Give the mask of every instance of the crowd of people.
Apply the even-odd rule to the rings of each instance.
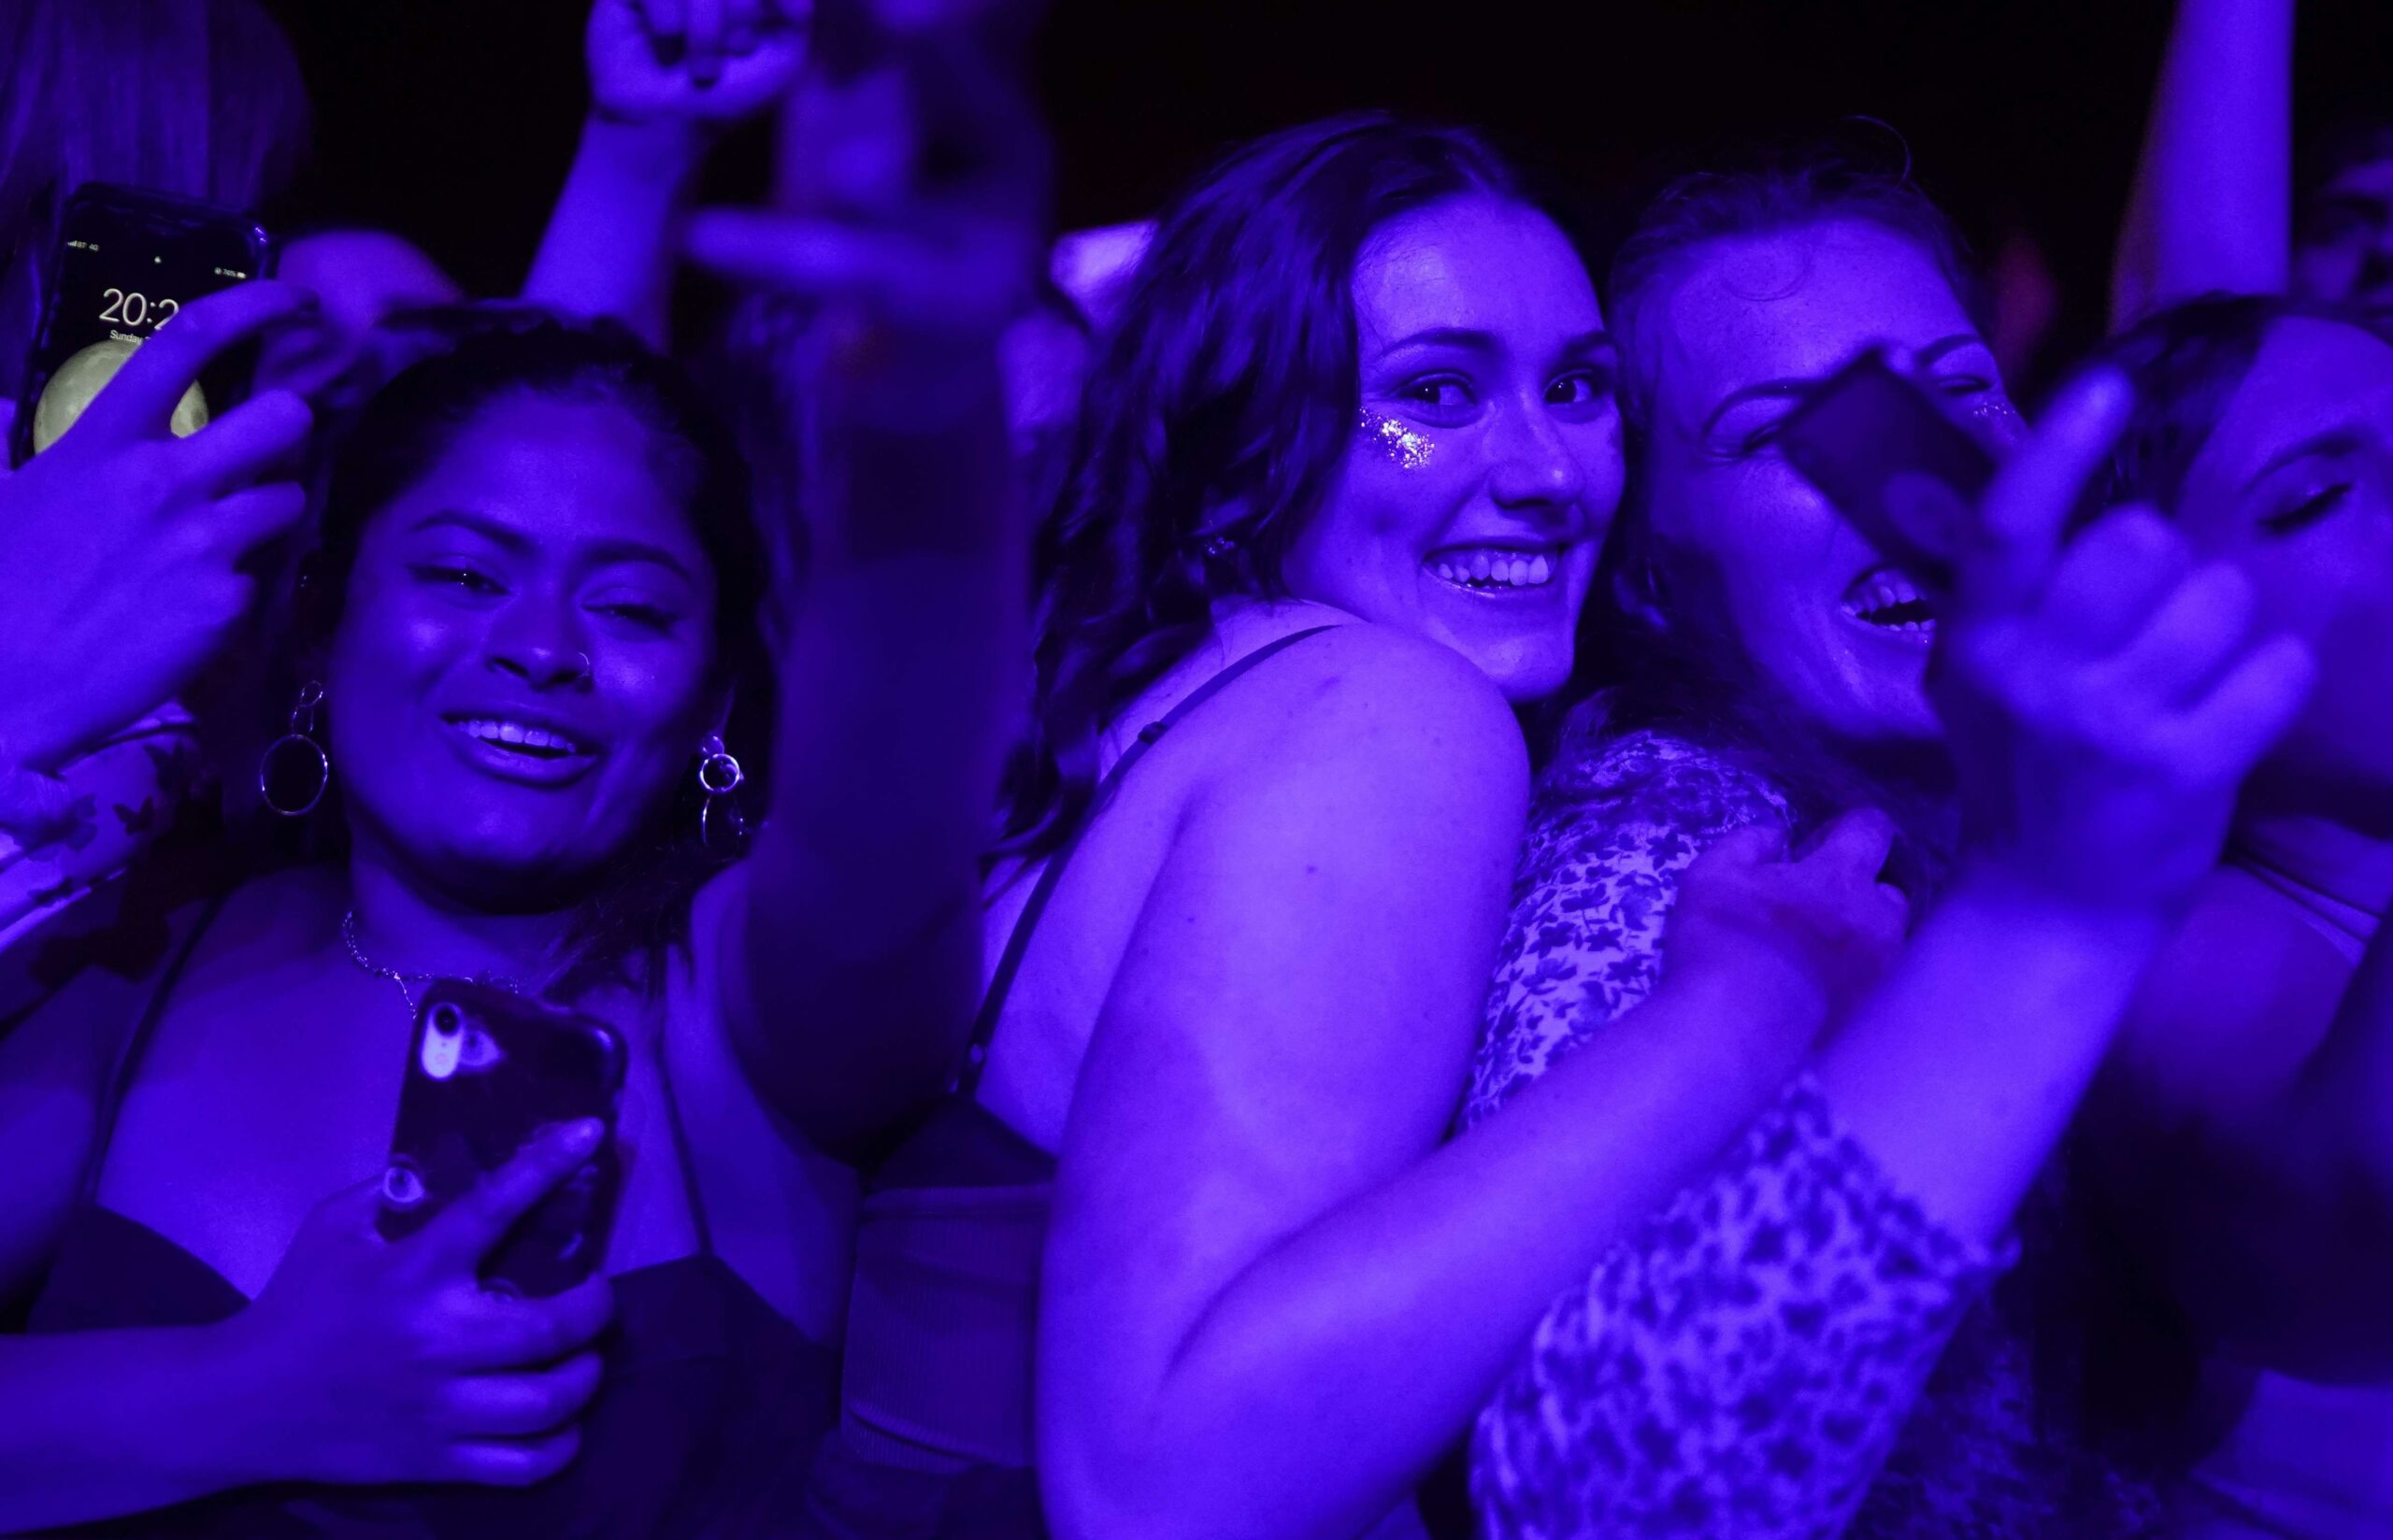
[[[1619,1535],[2368,1537],[2393,1532],[2393,957],[2375,942],[2393,868],[2393,126],[2295,145],[2291,0],[2180,0],[2118,245],[2112,336],[2030,413],[2007,392],[1973,254],[1908,170],[1773,147],[1678,179],[1601,253],[1541,181],[1470,129],[1363,111],[1239,145],[1143,224],[1056,240],[1025,46],[1035,18],[1010,0],[593,0],[587,121],[523,294],[472,297],[394,232],[283,231],[279,271],[185,305],[0,499],[0,1531],[150,1536],[797,1536],[834,1540],[1547,1540]],[[253,0],[5,0],[0,161],[0,367],[18,396],[67,193],[98,180],[256,208],[305,158],[309,105],[287,44]],[[609,1128],[549,1127],[413,1234],[383,1236],[384,1171],[425,988],[496,985],[608,1023],[628,1055]],[[1926,392],[1998,464],[1942,586],[1879,545],[1788,462],[1780,433],[1826,378],[1871,351]],[[622,1192],[588,1281],[539,1297],[489,1284],[490,1256],[606,1139]],[[780,159],[766,207],[689,207],[721,129],[777,113]],[[174,419],[204,368],[253,348],[254,390],[193,433]]]

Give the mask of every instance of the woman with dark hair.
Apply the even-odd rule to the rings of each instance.
[[[2150,1520],[2150,1491],[2090,1443],[2071,1394],[2067,1347],[2024,1288],[1987,1311],[1976,1303],[2151,954],[2215,850],[2236,781],[2300,699],[2300,649],[2245,636],[2239,578],[2192,564],[2149,514],[2116,515],[2056,555],[2057,531],[2119,427],[2127,399],[2114,378],[2084,381],[2026,445],[1972,314],[1961,249],[1940,214],[1908,181],[1839,163],[1798,159],[1692,178],[1665,192],[1618,255],[1612,301],[1624,335],[1634,484],[1608,563],[1591,662],[1616,681],[1576,711],[1540,791],[1467,1117],[1477,1122],[1622,1035],[1621,1013],[1676,975],[1660,938],[1692,892],[1698,852],[1741,839],[1798,840],[1856,806],[1885,808],[1896,828],[1890,870],[1924,915],[1884,981],[1846,1013],[1725,1162],[1555,1302],[1514,1375],[1481,1419],[1473,1467],[1478,1507],[1495,1535],[2134,1533]],[[2012,461],[1985,506],[1985,548],[1942,612],[1778,456],[1777,427],[1811,387],[1867,348],[1885,352]]]
[[[2108,357],[2138,384],[2139,403],[2114,459],[2114,495],[2165,508],[2196,553],[2231,562],[2251,580],[2256,626],[2311,639],[2319,680],[2307,708],[2244,784],[2226,851],[2137,999],[2085,1120],[2113,1226],[2134,1245],[2186,1348],[2203,1356],[2181,1533],[2351,1540],[2393,1529],[2393,1328],[2383,1305],[2393,1280],[2393,1154],[2382,1132],[2393,1093],[2393,1007],[2381,920],[2393,901],[2393,745],[2384,723],[2383,687],[2393,649],[2393,348],[2354,321],[2271,299],[2213,297],[2157,314],[2111,344]]]
[[[694,385],[620,330],[521,319],[468,335],[399,374],[366,406],[336,451],[321,548],[308,570],[290,730],[258,772],[274,809],[311,822],[313,860],[177,885],[160,869],[12,948],[0,1040],[0,1145],[10,1176],[0,1276],[30,1307],[30,1334],[0,1339],[0,1528],[126,1516],[130,1533],[787,1533],[811,1445],[830,1414],[835,1342],[847,1295],[853,1155],[927,1098],[953,1061],[976,980],[978,861],[1007,732],[1023,594],[996,357],[997,321],[923,307],[910,282],[951,259],[1000,268],[1013,249],[916,247],[924,202],[893,199],[867,260],[814,294],[844,346],[810,351],[803,391],[808,518],[802,594],[786,551],[797,531],[758,528],[740,455]],[[508,1298],[477,1286],[480,1262],[512,1219],[589,1158],[592,1128],[551,1132],[407,1240],[375,1236],[376,1189],[422,989],[432,977],[477,977],[603,1018],[622,1034],[630,1064],[616,1119],[623,1191],[594,1278],[548,1299]]]
[[[1580,256],[1512,171],[1472,135],[1370,115],[1311,123],[1253,142],[1183,193],[1160,219],[1092,380],[1070,475],[1044,534],[1032,742],[1018,762],[986,931],[995,968],[957,1091],[880,1171],[864,1210],[839,1433],[818,1491],[859,1534],[1015,1532],[1152,1538],[1417,1533],[1408,1491],[1457,1435],[1546,1299],[1712,1148],[1698,1068],[1680,1060],[1666,1077],[1566,1076],[1524,1112],[1444,1149],[1519,839],[1526,757],[1513,709],[1557,690],[1620,477],[1611,344]],[[1752,854],[1715,863],[1686,984],[1652,1003],[1655,1037],[1705,1029],[1735,1074],[1746,1043],[1811,1034],[1815,999],[1893,930],[1866,832],[1800,865]],[[1767,934],[1776,915],[1803,920],[1792,945]]]

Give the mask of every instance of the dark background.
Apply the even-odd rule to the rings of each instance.
[[[1624,208],[1660,174],[1742,138],[1830,130],[1844,114],[1867,114],[1900,129],[1920,179],[1955,211],[1983,253],[2025,241],[2057,278],[2063,304],[2048,352],[2084,342],[2099,325],[2109,250],[2168,21],[2168,0],[1656,0],[1606,6],[1535,0],[1056,0],[1046,28],[1039,70],[1059,154],[1061,219],[1067,227],[1139,219],[1228,143],[1268,128],[1342,108],[1383,106],[1478,123],[1609,208]],[[516,287],[570,155],[583,102],[580,37],[587,0],[268,0],[296,42],[319,111],[318,154],[296,215],[385,225],[410,236],[478,293]],[[2347,109],[2372,87],[2393,111],[2393,5],[2384,0],[2304,0],[2300,51],[2303,110]],[[726,145],[709,191],[729,197],[761,187],[767,158],[762,135]]]

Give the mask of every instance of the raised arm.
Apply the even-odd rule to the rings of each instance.
[[[2179,0],[2114,259],[2111,321],[2115,331],[2152,311],[2210,291],[2275,294],[2287,287],[2292,246],[2292,93],[2295,0]]]
[[[747,861],[721,976],[735,1043],[763,1091],[823,1147],[852,1151],[939,1091],[960,1053],[979,986],[979,861],[990,839],[1001,765],[1016,734],[1026,673],[1026,555],[997,370],[997,337],[1025,299],[1041,233],[1045,147],[1016,81],[967,42],[940,33],[899,39],[862,64],[832,55],[810,142],[845,178],[797,214],[718,211],[693,226],[693,254],[725,276],[821,303],[814,323],[796,340],[809,553],[781,643],[780,744],[771,812]],[[924,182],[924,162],[953,180]]]
[[[1885,832],[1858,823],[1805,863],[1779,862],[1758,831],[1712,868],[1698,951],[1642,1005],[1470,1133],[1441,1148],[1485,997],[1521,819],[1523,751],[1509,710],[1459,658],[1367,628],[1347,628],[1288,658],[1320,675],[1224,758],[1242,767],[1200,797],[1179,830],[1102,1011],[1068,1125],[1045,1272],[1039,1341],[1039,1447],[1049,1513],[1062,1536],[1346,1537],[1361,1533],[1400,1501],[1463,1429],[1547,1301],[1730,1136],[1826,1016],[1823,955],[1844,955],[1899,923],[1900,905],[1871,891]]]
[[[636,0],[595,0],[584,39],[592,101],[573,162],[526,280],[523,298],[566,313],[617,319],[659,349],[668,344],[671,280],[679,257],[677,222],[705,154],[721,128],[765,109],[785,93],[804,59],[808,7],[800,0],[727,0],[709,6],[641,5]]]

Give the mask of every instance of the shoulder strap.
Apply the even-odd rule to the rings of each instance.
[[[669,1020],[658,1034],[656,1045],[656,1066],[676,1160],[681,1169],[695,1239],[701,1256],[714,1257],[715,1247],[697,1169],[670,1069],[671,1033]]]
[[[207,901],[187,934],[172,950],[148,997],[112,1072],[99,1115],[93,1148],[85,1172],[81,1200],[87,1205],[93,1202],[123,1098],[176,986],[200,942],[215,922],[228,900],[228,893],[219,893]]]
[[[954,1090],[965,1098],[975,1098],[994,1033],[1030,941],[1055,886],[1082,840],[1119,789],[1127,773],[1152,746],[1199,706],[1244,674],[1302,640],[1337,627],[1325,625],[1295,632],[1258,648],[1214,674],[1158,720],[1145,726],[1099,782],[1089,806],[1071,834],[1050,860],[1031,893],[1003,951],[976,1020]]]

